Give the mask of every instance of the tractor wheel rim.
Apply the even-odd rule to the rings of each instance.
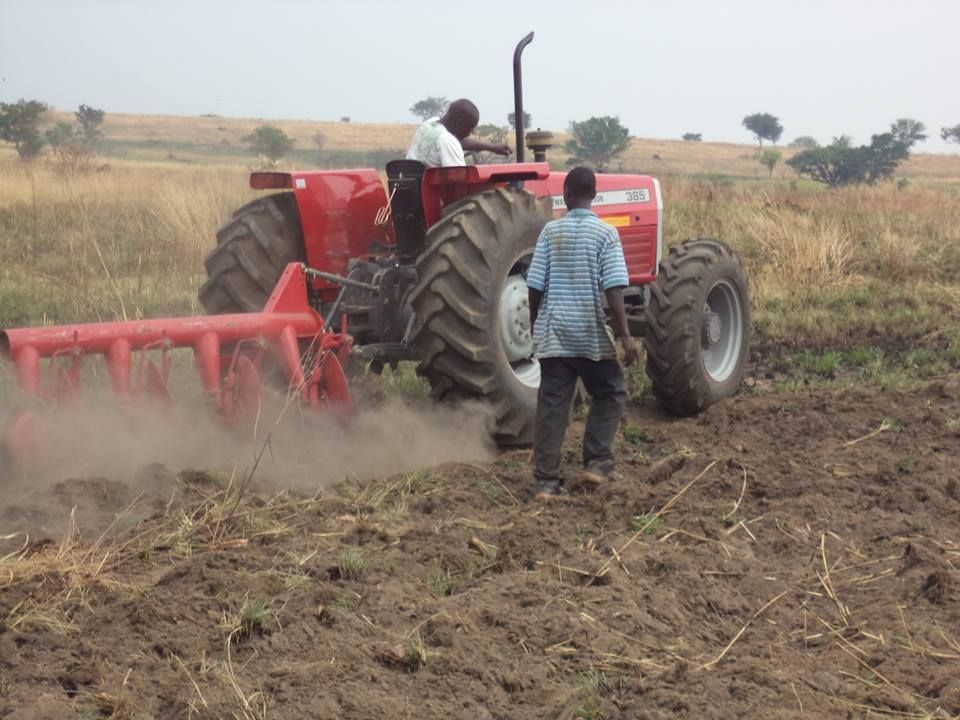
[[[744,317],[742,300],[736,288],[726,280],[720,280],[709,291],[702,318],[700,337],[704,370],[714,382],[724,382],[734,373],[738,365],[742,347],[744,331]]]
[[[499,326],[501,346],[514,374],[521,383],[530,387],[539,387],[540,371],[539,364],[533,357],[533,340],[530,320],[527,284],[522,274],[517,273],[508,277],[501,292],[499,304]]]

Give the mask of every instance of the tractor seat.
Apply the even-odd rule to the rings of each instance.
[[[424,164],[415,160],[400,159],[387,162],[386,169],[388,181],[388,191],[399,256],[402,263],[413,262],[425,246],[426,229],[421,188],[423,175],[426,169]]]

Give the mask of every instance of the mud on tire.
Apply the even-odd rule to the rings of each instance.
[[[207,256],[204,263],[209,277],[199,290],[199,301],[209,315],[241,312],[256,312],[261,311],[287,263],[305,260],[305,248],[298,210],[293,193],[283,192],[260,198],[238,209],[233,216],[217,233],[218,246]]]
[[[667,410],[682,417],[696,414],[712,404],[736,394],[742,380],[748,355],[750,330],[750,297],[746,278],[739,256],[724,243],[710,239],[693,239],[671,249],[666,259],[662,261],[658,278],[651,286],[651,298],[647,310],[648,333],[643,340],[647,355],[646,372],[652,382],[654,394]]]
[[[483,399],[493,407],[495,440],[502,445],[522,445],[532,443],[539,369],[534,360],[509,362],[501,325],[501,305],[505,287],[509,281],[518,302],[526,306],[525,281],[521,298],[519,284],[542,227],[552,217],[549,201],[538,201],[532,194],[500,187],[467,198],[450,207],[427,233],[427,248],[417,261],[418,285],[410,296],[416,316],[411,341],[419,360],[418,372],[429,381],[435,398],[442,400]],[[527,328],[519,330],[525,338],[530,326],[527,318]]]

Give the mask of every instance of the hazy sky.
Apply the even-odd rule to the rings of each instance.
[[[645,0],[440,2],[435,0],[165,0],[0,0],[0,101],[36,97],[64,110],[84,103],[113,112],[313,119],[326,120],[349,116],[356,121],[414,122],[407,108],[426,95],[469,96],[481,107],[481,122],[504,123],[512,105],[511,61],[514,44],[531,29],[537,36],[524,55],[525,105],[537,126],[557,130],[592,115],[617,115],[636,136],[676,138],[685,131],[701,132],[706,140],[750,142],[741,118],[756,111],[777,115],[785,128],[783,142],[808,134],[823,142],[845,132],[861,143],[899,117],[914,117],[926,123],[932,136],[917,151],[960,150],[939,140],[940,127],[960,124],[960,0]]]

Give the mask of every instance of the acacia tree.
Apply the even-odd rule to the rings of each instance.
[[[603,172],[612,159],[626,150],[630,143],[629,129],[621,124],[619,118],[610,116],[588,118],[581,122],[572,122],[570,126],[571,139],[566,142],[564,147],[570,155],[567,165],[572,166],[582,164],[592,165],[597,171]]]
[[[926,127],[924,123],[910,118],[900,118],[893,122],[890,127],[890,131],[897,141],[905,144],[909,147],[919,142],[925,141],[928,136],[926,133]]]
[[[523,124],[525,129],[530,129],[532,122],[532,115],[524,110],[523,115]],[[515,130],[516,128],[516,116],[515,112],[510,112],[507,116],[509,127]]]
[[[872,136],[870,145],[854,147],[847,136],[836,137],[829,146],[805,150],[786,161],[798,174],[807,176],[816,181],[824,183],[831,187],[859,184],[873,185],[892,176],[899,164],[909,156],[911,143],[905,142],[892,132]]]
[[[960,143],[960,124],[953,127],[943,127],[941,130],[941,136],[944,141]]]
[[[690,142],[698,142],[702,141],[702,133],[697,133],[687,132],[682,135],[682,140]]]
[[[767,168],[769,172],[769,176],[771,179],[775,167],[782,157],[782,153],[777,150],[766,150],[759,156],[759,162]]]
[[[105,111],[81,104],[74,115],[79,128],[61,120],[45,132],[45,138],[50,145],[61,169],[67,173],[89,171],[91,160],[99,148],[103,135],[100,129],[105,117]]]
[[[472,134],[478,138],[487,142],[495,144],[499,144],[505,142],[507,137],[507,128],[490,123],[482,124],[477,126]]]
[[[294,147],[295,141],[279,128],[265,124],[256,128],[253,132],[241,139],[257,154],[265,156],[274,162],[278,161]]]
[[[446,111],[449,105],[447,98],[441,96],[437,97],[429,96],[417,102],[410,108],[410,112],[414,115],[424,120],[434,117],[442,116]]]
[[[478,139],[491,144],[501,144],[507,141],[508,130],[506,127],[500,126],[490,123],[486,123],[477,126],[472,134]],[[485,151],[481,151],[474,154],[476,164],[487,164],[493,162],[498,162],[499,158],[493,153]]]
[[[790,143],[790,147],[806,149],[815,148],[819,147],[819,144],[816,139],[811,136],[805,136],[799,136]]]
[[[97,148],[103,136],[101,128],[105,118],[105,111],[101,109],[97,109],[87,105],[81,104],[75,113],[75,117],[80,127],[80,131],[83,137],[85,144],[93,150]]]
[[[756,113],[743,118],[742,125],[757,137],[761,151],[762,149],[762,143],[764,139],[768,140],[774,144],[779,140],[783,132],[783,128],[778,118],[768,113]]]
[[[34,100],[19,99],[17,103],[8,104],[0,102],[0,139],[13,144],[21,160],[31,160],[40,154],[44,144],[44,139],[40,132],[39,127],[42,116],[49,108],[45,103]]]

